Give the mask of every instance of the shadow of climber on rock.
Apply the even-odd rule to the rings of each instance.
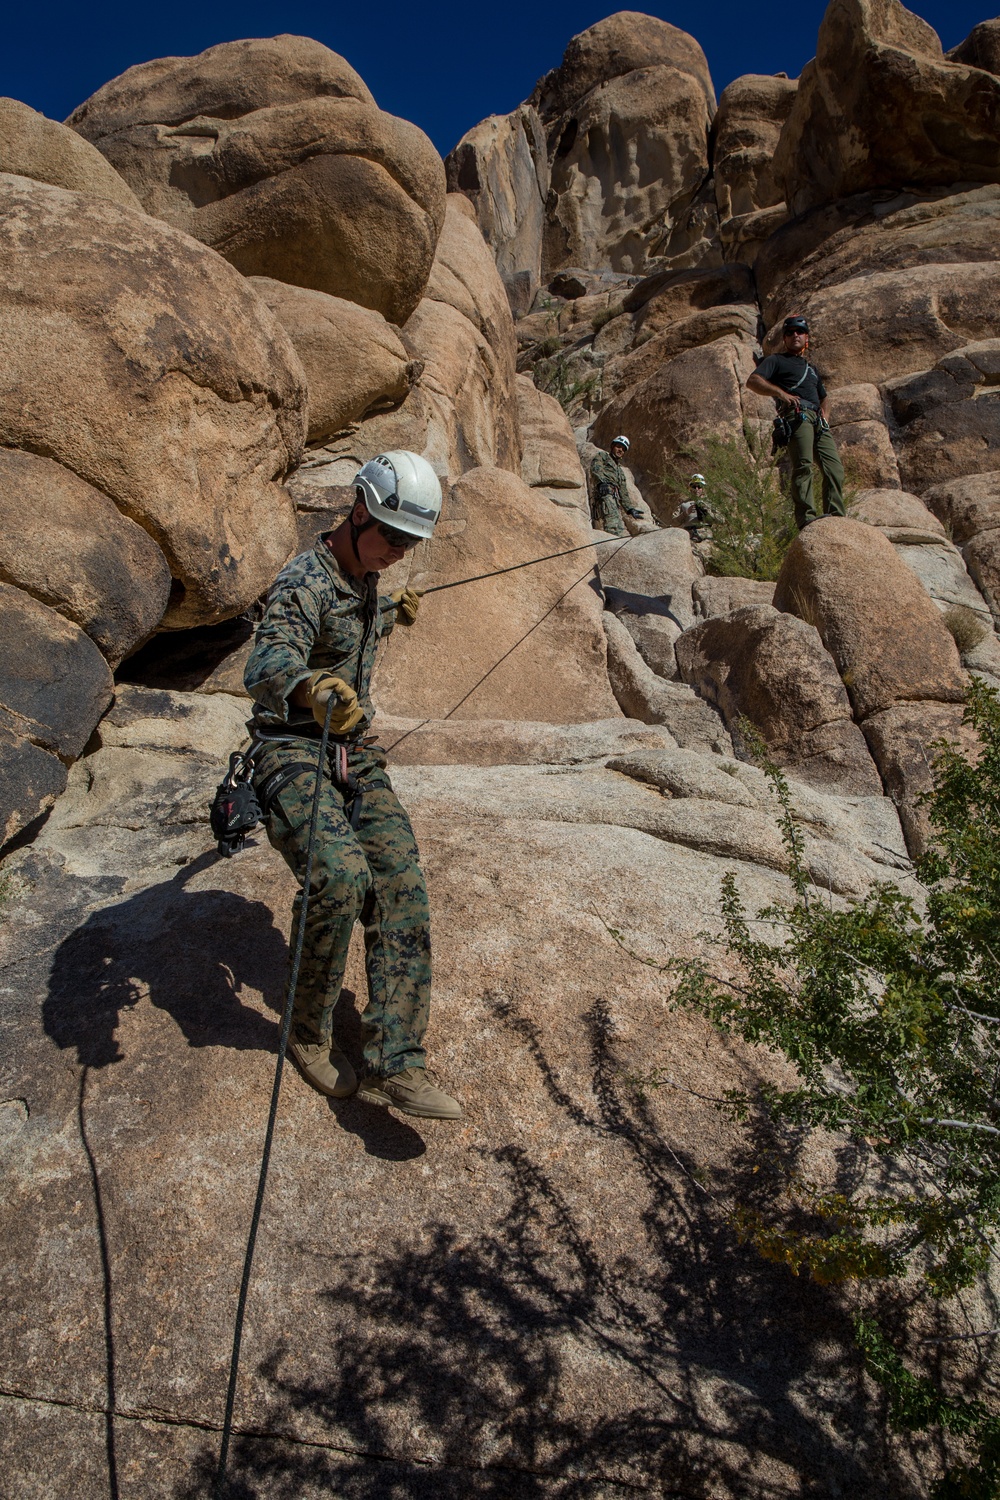
[[[277,1051],[279,1026],[240,1001],[244,989],[261,993],[270,1009],[281,1012],[287,965],[287,945],[267,906],[224,889],[189,891],[186,884],[215,860],[214,853],[195,860],[171,880],[142,891],[120,903],[96,910],[60,944],[54,955],[43,1013],[45,1031],[63,1048],[76,1047],[79,1064],[100,1069],[123,1058],[116,1034],[122,1012],[147,996],[153,1005],[171,1014],[191,1047],[218,1045],[243,1050]]]

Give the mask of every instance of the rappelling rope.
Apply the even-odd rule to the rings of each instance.
[[[222,1429],[218,1466],[213,1493],[216,1500],[223,1500],[240,1360],[243,1326],[257,1235],[264,1198],[284,1065],[290,1033],[293,1008],[303,949],[313,861],[323,782],[323,770],[328,745],[331,713],[339,699],[331,692],[320,739],[315,783],[307,843],[301,905],[286,999],[254,1208],[248,1237],[235,1322],[226,1405]]]
[[[543,562],[563,557],[592,547],[604,545],[619,541],[619,537],[609,537],[602,540],[591,542],[555,553],[471,577],[437,585],[418,591],[421,597],[467,584],[491,578]],[[620,543],[622,547],[634,537],[630,536]]]
[[[536,630],[576,587],[588,577],[594,569],[592,565],[564,591],[546,611],[473,685],[442,717],[441,722],[450,718],[504,661]],[[433,720],[427,718],[407,730],[385,749],[388,754],[407,738]],[[436,586],[439,590],[497,575],[489,573],[474,578],[459,580],[454,583]],[[610,558],[614,557],[636,537],[630,535],[623,540],[608,538],[619,543]],[[503,573],[551,559],[541,558],[496,571]],[[600,542],[585,544],[585,547],[607,544]],[[567,552],[577,552],[586,548],[569,548]],[[569,555],[565,552],[551,555],[555,557]],[[437,591],[430,589],[426,593]]]
[[[304,943],[306,919],[331,715],[337,699],[331,692],[319,745],[317,769],[307,843],[301,905],[280,1038],[256,1195],[247,1243],[235,1321],[225,1413],[222,1427],[218,1465],[213,1490],[214,1500],[224,1500],[228,1458],[238,1380],[243,1328],[257,1234],[263,1206],[284,1065],[290,1033],[293,1008]],[[593,542],[473,577],[435,586],[422,592],[428,594],[486,579],[611,542],[618,542],[614,555],[634,538],[630,536],[623,541],[616,537]],[[594,569],[590,567],[566,589],[535,624],[511,646],[443,717],[448,719],[479,687]],[[401,743],[404,734],[389,749]]]

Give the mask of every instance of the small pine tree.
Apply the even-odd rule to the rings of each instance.
[[[778,460],[770,454],[770,442],[753,426],[745,421],[741,437],[710,436],[701,452],[689,460],[706,477],[705,503],[713,540],[706,564],[707,571],[718,576],[736,576],[762,580],[776,579],[786,553],[796,533],[792,501],[778,469]],[[687,479],[674,475],[666,475],[665,486],[681,500],[691,498]]]

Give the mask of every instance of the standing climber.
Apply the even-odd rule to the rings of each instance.
[[[624,436],[615,436],[607,451],[600,451],[592,461],[591,472],[593,483],[592,520],[595,528],[617,536],[627,536],[622,517],[622,508],[634,519],[641,520],[644,513],[630,504],[626,475],[622,464],[630,446],[628,438]]]
[[[800,530],[823,514],[845,516],[843,491],[844,470],[828,424],[828,397],[822,379],[808,360],[809,330],[807,321],[802,316],[789,316],[783,323],[783,352],[762,358],[746,382],[748,389],[758,394],[772,397],[777,403],[778,419],[776,426],[785,434],[792,463],[792,483],[796,522]],[[813,492],[813,466],[815,460],[822,474],[823,510],[817,513]]]
[[[255,783],[270,840],[298,879],[300,906],[316,772],[317,745],[332,696],[329,753],[322,770],[322,789],[302,960],[292,1019],[290,1054],[307,1081],[323,1094],[343,1099],[358,1088],[354,1070],[332,1035],[332,1019],[343,979],[354,921],[364,924],[368,1002],[361,1019],[366,1072],[357,1097],[424,1118],[461,1119],[462,1107],[428,1081],[422,1042],[429,1015],[431,963],[428,899],[411,825],[391,786],[383,757],[365,736],[373,713],[369,690],[378,644],[397,623],[414,624],[420,596],[408,587],[379,599],[377,576],[433,531],[442,506],[441,484],[427,460],[407,451],[383,453],[365,464],[355,478],[355,502],[349,518],[284,567],[272,588],[244,677],[254,703]]]

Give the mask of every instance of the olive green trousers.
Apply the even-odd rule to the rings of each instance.
[[[845,508],[843,492],[844,470],[834,441],[828,429],[821,425],[816,412],[804,412],[788,444],[788,452],[792,467],[791,476],[795,516],[799,530],[823,514],[845,516]],[[817,510],[814,497],[814,463],[820,468],[822,479],[822,508]]]

